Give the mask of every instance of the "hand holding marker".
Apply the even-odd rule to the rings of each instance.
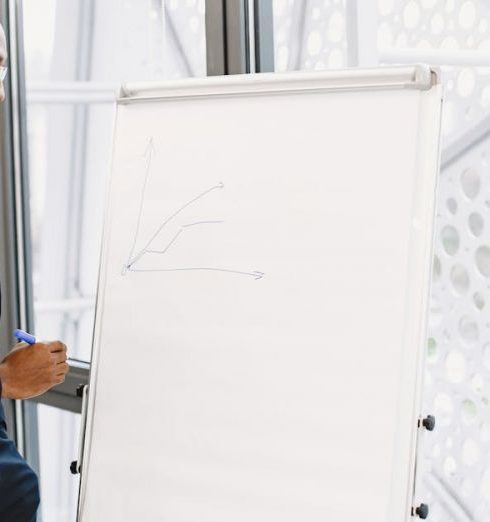
[[[33,335],[26,332],[20,329],[15,329],[14,331],[14,335],[19,341],[24,342],[31,345],[36,343],[36,339]]]
[[[63,382],[70,368],[67,361],[67,348],[61,341],[36,341],[35,336],[17,328],[13,334],[21,343],[14,346],[0,362],[0,388],[2,397],[8,399],[29,399],[44,393],[54,386]]]
[[[35,336],[17,328],[12,334],[22,343],[14,346],[0,362],[0,393],[3,398],[16,399],[28,399],[43,394],[54,386],[63,382],[69,370],[69,366],[67,362],[67,348],[61,341],[37,342]]]

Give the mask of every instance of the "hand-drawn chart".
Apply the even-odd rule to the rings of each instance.
[[[265,274],[258,270],[251,270],[222,266],[167,266],[167,254],[172,250],[182,248],[182,241],[190,231],[203,227],[219,226],[225,222],[221,218],[185,221],[185,211],[197,207],[199,203],[212,195],[225,190],[224,182],[219,181],[211,186],[200,191],[196,191],[196,195],[187,201],[182,201],[177,208],[164,217],[159,225],[151,233],[147,234],[143,231],[142,223],[145,210],[145,204],[149,181],[153,173],[152,163],[156,153],[154,138],[149,137],[144,155],[145,174],[140,197],[134,235],[127,261],[123,264],[122,275],[132,272],[193,272],[197,271],[218,272],[238,276],[244,276],[258,280],[263,278]],[[155,255],[159,257],[157,266],[153,268],[143,267],[141,261],[149,255]],[[168,233],[170,230],[172,234],[163,246],[157,246],[158,240],[162,238],[163,233]],[[184,219],[180,224],[176,222],[178,217]],[[143,246],[136,248],[143,241]]]

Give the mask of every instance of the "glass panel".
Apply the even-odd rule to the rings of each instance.
[[[106,177],[110,159],[113,107],[109,104],[74,106],[70,104],[32,104],[29,109],[28,130],[30,161],[32,237],[34,269],[33,279],[35,295],[34,303],[36,332],[40,339],[60,338],[68,345],[70,357],[85,360],[90,360],[91,340],[96,290]]]
[[[119,83],[128,80],[148,80],[204,75],[206,70],[205,53],[204,1],[166,2],[155,0],[121,2],[117,0],[61,2],[54,0],[24,0],[24,15],[28,116],[29,159],[32,225],[35,314],[36,333],[42,338],[61,338],[68,344],[71,358],[89,360],[103,214],[104,189],[110,165],[114,94]]]
[[[424,411],[436,415],[436,430],[422,439],[423,465],[419,463],[417,486],[420,495],[431,507],[430,520],[490,520],[490,341],[488,285],[490,274],[490,179],[488,175],[490,158],[490,62],[485,54],[490,48],[490,7],[487,1],[421,0],[400,1],[380,0],[371,2],[339,0],[274,0],[275,57],[277,70],[341,68],[348,65],[373,66],[391,63],[442,63],[441,72],[445,90],[443,117],[442,163],[439,181],[434,263],[424,396]]]
[[[90,357],[105,191],[109,173],[114,113],[114,96],[120,82],[132,80],[143,81],[206,75],[206,58],[204,17],[204,1],[121,0],[24,0],[22,4],[26,71],[28,146],[32,240],[35,325],[37,337],[47,339],[59,338],[67,343],[70,357],[88,361]],[[78,478],[69,474],[69,464],[76,456],[79,416],[39,405],[39,445],[43,521],[66,522],[75,520]]]
[[[78,477],[71,474],[69,468],[71,461],[76,460],[78,451],[78,439],[80,420],[80,415],[39,404],[37,408],[38,416],[39,443],[41,449],[40,456],[41,496],[42,500],[40,509],[42,520],[46,522],[70,522],[76,520],[76,509],[78,494]]]
[[[275,71],[338,69],[346,66],[347,60],[346,20],[345,1],[335,0],[320,1],[316,0],[273,0],[275,63]]]

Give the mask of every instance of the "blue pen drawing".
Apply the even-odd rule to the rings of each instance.
[[[193,221],[179,225],[167,243],[162,247],[156,247],[156,241],[161,238],[163,233],[170,231],[176,218],[189,208],[196,207],[198,202],[208,197],[212,194],[223,191],[225,187],[222,181],[202,191],[168,215],[144,243],[142,247],[137,249],[138,240],[142,237],[141,225],[144,213],[145,199],[152,170],[152,161],[155,155],[155,148],[153,136],[148,141],[144,155],[145,171],[144,179],[139,201],[139,207],[135,230],[130,251],[122,270],[122,276],[130,272],[175,272],[198,271],[219,272],[232,275],[245,276],[258,280],[263,278],[265,274],[257,270],[243,270],[225,267],[203,266],[169,267],[165,265],[165,257],[171,249],[176,249],[186,232],[204,227],[217,226],[225,222],[221,219],[212,219]],[[143,258],[149,255],[159,255],[163,261],[163,266],[156,268],[147,268],[140,266]]]

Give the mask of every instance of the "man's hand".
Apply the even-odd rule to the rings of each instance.
[[[0,364],[0,379],[2,386],[2,397],[13,399],[25,399],[41,395],[52,387],[63,382],[69,367],[67,363],[67,347],[59,341],[52,342],[41,342],[30,345],[23,343],[17,344],[7,355]]]

